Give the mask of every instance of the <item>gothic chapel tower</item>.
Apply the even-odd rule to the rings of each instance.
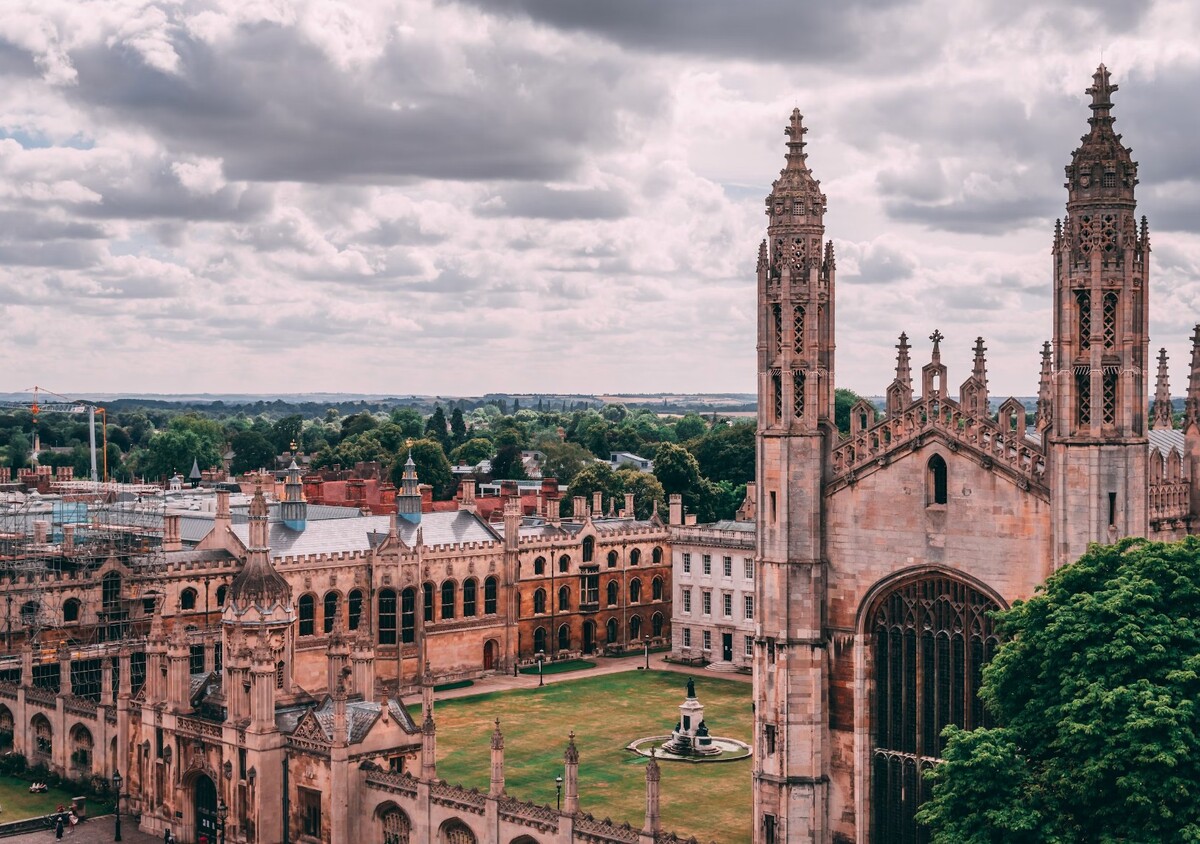
[[[801,113],[794,109],[788,129],[786,164],[766,201],[769,240],[761,244],[758,261],[758,568],[756,590],[758,626],[754,655],[756,725],[754,783],[755,842],[824,841],[828,782],[826,646],[823,629],[827,565],[822,533],[824,455],[837,436],[834,421],[834,261],[832,245],[824,241],[825,197],[807,165]]]
[[[1147,536],[1147,409],[1149,237],[1144,216],[1139,230],[1135,217],[1137,165],[1113,128],[1111,95],[1116,89],[1104,64],[1093,76],[1090,128],[1066,169],[1068,196],[1066,220],[1056,227],[1054,247],[1054,412],[1048,440],[1051,482],[1053,548],[1052,563],[1056,570],[1078,558],[1090,542],[1109,543],[1122,536]]]

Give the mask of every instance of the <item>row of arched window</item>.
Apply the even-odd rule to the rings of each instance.
[[[299,626],[298,635],[303,636],[315,635],[317,596],[311,593],[306,593],[299,598],[298,605]],[[341,611],[342,597],[337,591],[328,591],[321,600],[322,612],[322,632],[328,634],[333,632],[336,619]],[[353,631],[358,629],[361,623],[363,600],[363,592],[357,588],[350,591],[346,597],[346,629]]]
[[[594,537],[585,537],[582,543],[582,563],[592,563],[594,556]],[[547,566],[546,557],[540,556],[533,561],[534,575],[545,575]],[[557,566],[558,573],[568,573],[570,566],[570,557],[567,553],[558,557]],[[628,564],[633,567],[640,564],[642,551],[636,547],[629,551]],[[607,555],[606,560],[608,568],[616,568],[619,562],[619,553],[615,550],[610,550]],[[655,546],[651,552],[651,559],[652,565],[660,565],[663,560],[663,553],[661,547]]]
[[[539,588],[533,592],[533,614],[542,614],[547,612],[547,604],[548,594],[546,589]],[[571,588],[565,584],[558,589],[558,602],[556,611],[561,612],[571,611]],[[633,578],[628,582],[629,603],[639,603],[643,597],[640,578]],[[618,580],[609,580],[606,587],[607,606],[614,606],[618,604],[620,588]],[[658,601],[663,599],[664,585],[662,577],[654,577],[651,586],[651,600]]]
[[[415,641],[418,590],[410,586],[398,594],[394,589],[381,589],[378,594],[378,644],[396,644],[398,627],[401,641],[405,645]],[[431,623],[438,619],[445,620],[454,619],[459,608],[457,602],[458,584],[452,580],[444,580],[439,587],[429,581],[421,586],[421,606],[423,622]],[[474,578],[469,578],[462,583],[461,614],[465,619],[480,615],[495,615],[498,611],[498,579],[490,575],[484,580],[482,588],[482,607],[480,607],[479,582]]]
[[[570,625],[564,623],[557,628],[556,642],[558,651],[568,651],[573,649],[574,642]],[[627,621],[628,643],[638,643],[643,635],[643,623],[640,615],[633,615]],[[617,618],[609,618],[605,624],[606,644],[620,644],[620,624]],[[546,627],[539,626],[534,631],[534,652],[548,652],[547,648],[549,632]],[[651,619],[651,636],[662,637],[665,620],[661,613],[655,613]],[[588,638],[588,633],[584,632],[585,638]]]

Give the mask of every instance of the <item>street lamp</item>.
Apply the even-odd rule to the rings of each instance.
[[[545,657],[544,651],[539,651],[536,656],[539,670],[539,687],[544,686],[543,671],[543,664]]]
[[[219,823],[218,830],[219,844],[225,844],[225,828],[229,812],[229,808],[223,799],[219,803],[217,809],[217,816]]]
[[[561,811],[561,798],[563,777],[560,775],[555,777],[557,797],[556,798],[556,807],[558,811]]]
[[[116,796],[116,800],[114,830],[114,842],[123,842],[121,826],[121,808],[120,804],[123,779],[118,770],[114,769],[111,780]]]
[[[645,670],[649,670],[649,645],[651,641],[651,637],[648,634],[643,637],[645,652]]]

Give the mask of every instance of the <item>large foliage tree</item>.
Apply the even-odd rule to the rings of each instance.
[[[231,471],[235,474],[240,474],[262,468],[273,470],[275,466],[275,457],[277,453],[273,443],[261,434],[254,431],[245,431],[234,436],[230,442],[230,446],[234,453],[231,465]]]
[[[741,422],[731,425],[717,425],[689,444],[689,450],[695,455],[703,475],[714,482],[727,481],[734,485],[747,483],[755,478],[755,427],[753,423]]]
[[[1200,540],[1191,537],[1174,545],[1129,538],[1111,546],[1094,546],[1076,563],[1055,573],[1036,596],[999,615],[999,630],[1008,638],[986,670],[981,695],[1000,726],[951,734],[942,763],[932,773],[933,795],[918,816],[931,827],[934,844],[1040,844],[1200,841]]]
[[[435,499],[444,500],[451,498],[455,492],[453,475],[450,464],[439,442],[433,439],[421,439],[413,442],[410,449],[400,451],[393,466],[391,477],[393,484],[399,489],[402,477],[404,464],[410,452],[412,457],[420,483],[431,485]]]

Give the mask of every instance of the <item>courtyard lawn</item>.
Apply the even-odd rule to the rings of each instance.
[[[677,722],[689,675],[660,671],[632,671],[559,682],[543,687],[472,696],[436,703],[438,777],[449,782],[487,790],[490,774],[489,738],[498,716],[505,739],[506,789],[511,796],[553,806],[556,800],[555,777],[562,774],[567,734],[574,729],[579,755],[580,810],[640,828],[644,821],[646,759],[624,749],[629,742],[643,736],[668,734]],[[751,759],[731,762],[697,763],[661,761],[661,811],[663,828],[685,837],[731,844],[751,841]],[[695,675],[698,699],[705,705],[705,720],[713,734],[752,742],[751,685],[717,678],[701,673]]]
[[[70,808],[71,798],[79,794],[54,788],[40,794],[29,793],[30,782],[10,776],[0,776],[0,824],[52,813],[60,805]],[[88,808],[89,814],[93,809],[93,805],[89,802]]]

